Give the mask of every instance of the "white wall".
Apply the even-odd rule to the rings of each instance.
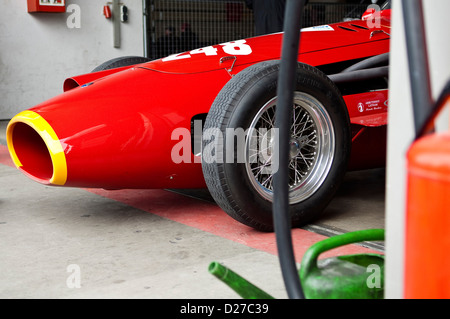
[[[71,4],[79,5],[80,12],[80,28],[68,28],[67,20],[72,21],[74,11],[63,13],[27,13],[27,0],[0,0],[2,15],[0,22],[0,119],[9,119],[22,110],[30,107],[62,92],[62,85],[65,78],[75,75],[90,72],[93,68],[107,60],[120,56],[131,55],[143,56],[142,0],[121,0],[129,9],[129,21],[121,24],[121,47],[117,49],[113,47],[113,27],[111,19],[107,20],[103,15],[103,6],[108,1],[94,0],[66,0],[66,8]]]
[[[406,152],[412,142],[414,134],[413,127],[411,91],[409,84],[409,75],[406,51],[401,1],[395,0],[393,4],[393,27],[391,41],[389,121],[388,138],[388,153],[386,213],[386,299],[403,298],[404,254],[404,232],[405,210]],[[433,94],[435,100],[445,84],[450,78],[450,43],[448,33],[448,12],[450,12],[450,1],[446,0],[423,1],[428,51]],[[438,121],[440,130],[447,129],[449,121],[447,109]]]

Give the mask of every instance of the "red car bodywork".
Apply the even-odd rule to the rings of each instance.
[[[64,83],[64,93],[16,116],[10,123],[7,134],[9,150],[16,166],[33,179],[41,183],[68,186],[112,189],[135,188],[205,188],[200,158],[191,153],[189,162],[175,163],[171,156],[174,147],[183,137],[173,133],[177,127],[191,131],[192,121],[196,116],[208,113],[210,107],[222,87],[236,74],[248,66],[263,61],[280,59],[282,37],[279,33],[242,40],[200,49],[137,65],[72,77]],[[371,23],[361,20],[304,29],[301,35],[301,46],[298,60],[324,70],[331,66],[348,61],[355,61],[389,52],[390,15],[385,11],[381,18]],[[388,102],[387,88],[343,96],[348,108],[353,134],[353,148],[349,169],[368,168],[384,164]]]

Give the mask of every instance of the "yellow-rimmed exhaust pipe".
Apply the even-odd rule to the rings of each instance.
[[[59,185],[61,186],[65,184],[67,179],[67,165],[65,155],[60,141],[53,129],[45,119],[37,113],[28,110],[20,113],[13,118],[8,125],[7,130],[7,141],[9,152],[16,167],[40,182],[46,184]]]

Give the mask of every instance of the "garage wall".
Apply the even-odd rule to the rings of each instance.
[[[108,1],[76,0],[66,0],[66,7],[72,11],[64,13],[27,13],[27,0],[0,0],[2,7],[2,18],[0,24],[0,119],[9,119],[22,110],[30,107],[62,92],[62,84],[66,77],[89,72],[96,66],[109,59],[120,56],[129,55],[143,55],[142,0],[121,0],[129,8],[129,21],[121,24],[121,48],[113,48],[113,27],[111,19],[107,20],[103,15],[103,6]],[[79,20],[76,19],[79,11]],[[72,4],[77,6],[68,7]]]

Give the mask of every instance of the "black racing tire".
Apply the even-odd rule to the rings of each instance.
[[[109,60],[103,63],[92,70],[91,72],[96,72],[108,70],[121,67],[134,65],[143,63],[151,61],[151,59],[143,57],[135,56],[123,56],[125,57],[120,57]]]
[[[268,124],[275,112],[277,84],[279,69],[279,61],[266,61],[248,67],[232,78],[223,88],[214,101],[205,121],[202,146],[202,169],[207,186],[216,203],[231,217],[244,224],[262,231],[273,231],[272,201],[273,190],[270,171],[262,174],[263,167],[270,167],[271,158],[269,153],[262,160],[250,158],[264,153],[262,145],[255,154],[252,147],[265,140],[266,144],[265,152],[273,150],[273,135],[267,134]],[[299,227],[319,217],[334,196],[345,175],[351,151],[351,134],[349,116],[345,103],[337,87],[323,72],[309,65],[298,63],[296,74],[290,164],[290,213],[292,227]],[[234,135],[227,136],[228,131],[233,132],[237,127],[246,131],[245,142],[240,143]],[[256,139],[249,138],[256,132]]]

